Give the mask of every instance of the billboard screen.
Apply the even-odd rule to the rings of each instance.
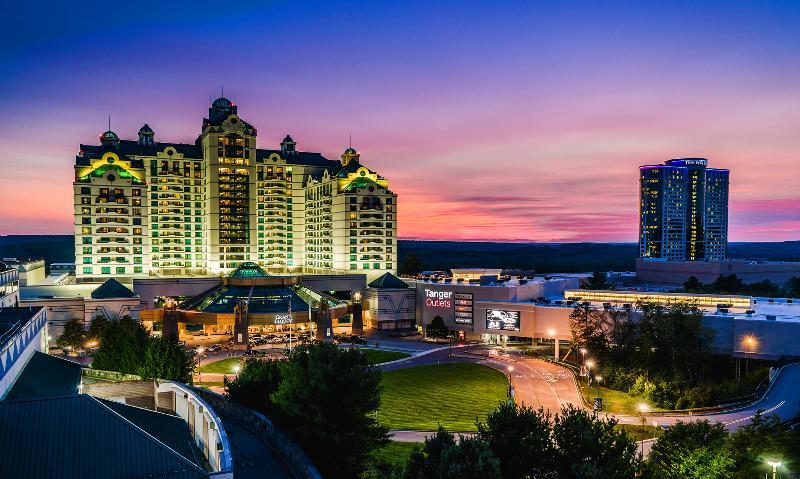
[[[491,330],[518,331],[520,330],[520,311],[512,311],[488,309],[486,311],[486,329]]]

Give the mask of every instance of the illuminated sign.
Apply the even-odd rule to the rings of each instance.
[[[433,308],[449,309],[453,307],[453,292],[449,291],[438,291],[427,289],[425,289],[425,306]]]
[[[706,166],[708,162],[706,159],[681,159],[677,160],[669,160],[666,164],[673,166],[682,166],[680,165],[689,166]]]
[[[279,325],[287,324],[291,324],[292,322],[292,318],[291,314],[285,313],[281,313],[283,314],[276,314],[274,318],[274,324]]]
[[[460,324],[473,324],[473,295],[470,293],[454,293],[454,299],[455,303],[454,310],[454,322]]]
[[[518,331],[520,330],[520,311],[511,311],[487,309],[486,312],[486,329],[495,330]]]

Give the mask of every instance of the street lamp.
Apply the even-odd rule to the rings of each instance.
[[[767,461],[767,464],[771,466],[772,468],[772,479],[776,479],[777,477],[777,468],[781,466],[783,462],[779,461]]]
[[[582,348],[578,349],[581,354],[581,363],[583,364],[585,361],[585,356],[587,352],[587,349],[582,347]]]
[[[602,399],[600,388],[600,383],[602,380],[603,379],[602,376],[598,375],[596,377],[595,375],[596,386],[597,396],[601,398]]]
[[[641,431],[644,436],[645,415],[649,410],[649,406],[645,403],[639,403],[637,407],[641,415]],[[644,440],[640,441],[641,447],[641,455],[644,459]]]
[[[237,376],[239,372],[241,368],[241,366],[239,364],[235,364],[233,368],[233,371]]]

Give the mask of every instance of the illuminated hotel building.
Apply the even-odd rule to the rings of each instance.
[[[649,165],[640,167],[640,221],[639,254],[640,258],[674,261],[709,261],[726,259],[727,250],[729,170],[707,168],[707,159],[688,158],[669,160],[663,165]]]
[[[75,164],[74,199],[75,217],[76,275],[79,282],[103,281],[112,275],[123,281],[138,277],[160,276],[225,275],[250,260],[272,274],[314,273],[318,274],[365,273],[371,279],[397,269],[397,195],[388,189],[387,180],[361,164],[359,153],[349,147],[338,161],[329,160],[318,153],[297,151],[295,141],[287,135],[276,150],[256,148],[257,129],[239,117],[236,104],[221,97],[213,102],[195,144],[155,142],[155,133],[146,123],[139,131],[138,140],[122,140],[111,130],[102,134],[99,145],[81,145]]]

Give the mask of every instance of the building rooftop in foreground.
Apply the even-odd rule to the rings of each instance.
[[[0,446],[0,467],[3,477],[53,477],[94,479],[118,477],[154,477],[174,479],[209,478],[208,472],[151,435],[126,417],[92,396],[81,394],[63,397],[0,402]]]

